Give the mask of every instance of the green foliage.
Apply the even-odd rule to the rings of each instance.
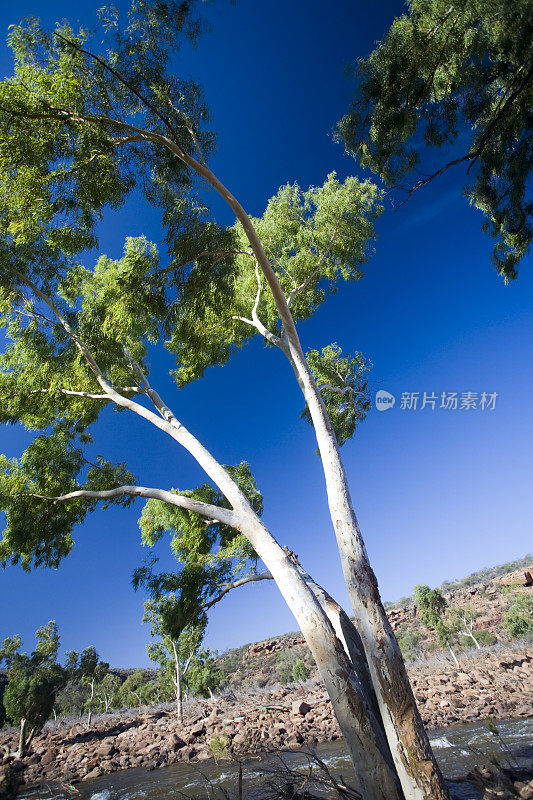
[[[414,660],[420,656],[422,652],[422,644],[425,638],[423,632],[407,626],[403,626],[397,633],[396,636],[402,655],[405,660]]]
[[[419,585],[414,588],[414,601],[419,611],[422,622],[429,627],[436,628],[438,623],[441,622],[441,618],[447,604],[445,599],[438,589],[432,589],[426,585]]]
[[[17,637],[5,641],[2,650],[3,657],[8,663],[8,681],[3,700],[8,719],[15,725],[20,725],[24,719],[29,729],[40,730],[51,714],[58,691],[64,686],[67,678],[66,671],[56,662],[59,643],[59,637],[56,623],[52,621],[46,626],[39,628],[36,634],[37,646],[31,656],[18,652],[21,640]]]
[[[144,697],[144,688],[147,682],[145,671],[141,669],[135,669],[126,679],[121,685],[115,696],[118,707],[129,707],[142,705]]]
[[[533,77],[530,57],[533,32],[533,19],[530,0],[491,0],[410,0],[407,13],[396,19],[384,39],[369,57],[357,61],[359,84],[356,98],[349,112],[339,123],[339,134],[348,149],[358,156],[362,164],[379,174],[388,186],[399,186],[406,175],[419,165],[428,148],[457,143],[453,156],[468,164],[471,181],[464,190],[468,200],[483,212],[486,219],[483,227],[496,240],[493,261],[506,281],[515,279],[517,264],[529,248],[533,234],[531,219],[532,208],[527,185],[533,162],[531,143],[531,109],[533,97]],[[425,173],[434,171],[423,167]]]
[[[497,642],[497,637],[492,634],[488,631],[484,629],[479,629],[472,632],[475,638],[480,645],[491,646]]]
[[[208,649],[200,648],[196,652],[184,677],[184,685],[195,695],[205,697],[209,697],[211,692],[216,691],[222,682],[224,674],[217,664],[213,654]]]
[[[95,498],[51,500],[81,489],[99,491],[136,483],[124,464],[112,464],[101,456],[91,465],[84,455],[94,423],[109,401],[101,386],[105,379],[128,397],[145,389],[138,369],[148,375],[147,346],[163,345],[175,358],[174,376],[179,387],[201,376],[209,365],[222,364],[258,330],[249,322],[255,313],[273,337],[283,334],[273,297],[257,267],[240,223],[225,230],[214,223],[200,195],[198,175],[163,144],[162,138],[204,163],[213,151],[214,139],[201,89],[192,79],[173,75],[175,53],[187,39],[198,37],[202,27],[195,14],[196,2],[154,4],[135,1],[125,18],[113,11],[102,12],[95,35],[63,25],[50,33],[32,19],[12,28],[9,40],[15,55],[15,74],[0,84],[0,315],[8,346],[0,357],[0,423],[21,423],[38,434],[19,460],[0,457],[0,507],[7,521],[0,547],[0,563],[20,561],[26,570],[36,565],[56,566],[72,550],[72,531],[99,502]],[[372,183],[351,177],[339,182],[332,173],[322,186],[303,190],[296,184],[283,186],[254,224],[297,322],[309,318],[341,280],[356,280],[371,251],[375,220],[381,212],[381,194]],[[149,504],[140,520],[146,542],[171,529],[177,555],[188,549],[183,584],[213,583],[224,560],[234,568],[256,558],[244,537],[222,526],[195,527],[186,511],[165,511]],[[135,187],[160,211],[167,258],[163,266],[155,247],[142,237],[126,240],[123,256],[115,261],[101,254],[92,269],[78,263],[85,250],[98,247],[97,223],[106,210],[118,208]],[[318,373],[340,368],[343,375],[324,396],[342,443],[349,437],[367,409],[358,389],[365,369],[361,356],[345,359],[335,347],[308,356]],[[227,469],[258,508],[262,501],[246,464]],[[220,499],[210,486],[196,488],[189,496]],[[217,566],[210,558],[210,542],[220,548]],[[123,496],[104,501],[128,505],[132,497]],[[156,143],[134,133],[141,129],[158,138]]]
[[[296,682],[301,681],[301,682],[305,681],[309,677],[310,671],[307,667],[304,662],[301,658],[297,658],[294,663],[292,669],[292,679]]]
[[[325,405],[339,445],[341,446],[354,435],[357,424],[363,421],[371,405],[368,390],[368,382],[365,377],[372,365],[358,352],[352,357],[342,357],[341,348],[336,344],[330,344],[321,351],[312,350],[307,353],[307,362],[323,396]],[[311,417],[307,406],[301,416],[311,423]]]
[[[312,187],[305,192],[296,184],[283,186],[269,202],[263,217],[252,220],[267,255],[287,298],[295,321],[308,319],[322,303],[328,292],[333,292],[340,280],[355,280],[361,277],[361,268],[368,258],[374,234],[373,222],[381,212],[380,195],[374,184],[349,177],[341,184],[332,172],[322,187]],[[225,363],[233,352],[257,332],[250,321],[255,303],[258,318],[270,333],[279,335],[282,329],[273,296],[266,286],[265,278],[258,270],[247,239],[238,223],[234,229],[236,254],[232,262],[214,269],[213,258],[203,258],[196,263],[184,287],[184,301],[177,310],[174,330],[168,346],[177,358],[179,366],[175,375],[180,386],[200,376],[208,366]]]
[[[231,740],[227,734],[223,734],[222,736],[213,736],[209,743],[209,747],[215,759],[220,758],[227,758],[230,756],[231,748]]]
[[[533,634],[533,598],[524,591],[516,595],[509,609],[504,618],[504,626],[508,633],[514,638],[531,635]]]

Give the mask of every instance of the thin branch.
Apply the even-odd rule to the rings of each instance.
[[[72,390],[57,387],[57,388],[48,387],[48,389],[44,388],[18,392],[3,398],[7,400],[17,397],[23,397],[36,394],[49,394],[60,393],[69,396],[79,397],[88,399],[99,400],[111,400],[110,396],[107,394],[99,394],[88,392]],[[130,387],[117,387],[117,390],[123,393],[140,393],[141,391],[138,386],[132,386]]]
[[[55,504],[80,499],[111,500],[118,497],[127,496],[154,499],[191,511],[217,522],[233,527],[237,522],[237,515],[231,510],[199,501],[195,499],[161,489],[128,485],[124,485],[113,489],[97,491],[86,489],[81,489],[59,496],[45,496],[34,493],[27,493],[25,496],[48,501]]]
[[[359,391],[354,390],[352,386],[347,386],[343,388],[338,387],[328,384],[322,384],[318,386],[319,391],[327,390],[333,393],[344,395],[349,393],[352,397],[355,395],[367,396],[365,392]]]
[[[469,153],[459,158],[453,160],[449,162],[441,168],[425,178],[417,181],[411,189],[407,190],[407,195],[401,203],[397,206],[396,210],[402,207],[416,191],[436,178],[452,167],[466,161],[470,161],[474,155]]]
[[[499,110],[485,131],[480,140],[476,150],[449,162],[441,168],[430,175],[416,182],[412,188],[407,191],[407,195],[401,203],[397,207],[396,211],[407,202],[416,191],[436,178],[452,167],[461,163],[468,161],[470,162],[467,171],[467,175],[472,167],[480,157],[496,127],[509,110],[511,105],[524,90],[533,77],[533,67],[531,67],[518,86],[507,99],[504,104]]]
[[[97,55],[83,48],[75,42],[68,39],[56,31],[54,35],[61,40],[74,49],[94,60],[112,75],[139,99],[141,103],[163,122],[164,125],[171,131],[173,135],[177,136],[177,132],[170,122],[169,118],[164,116],[133,86],[118,72]]]
[[[340,222],[340,219],[333,231],[332,235],[328,244],[315,269],[300,285],[295,287],[291,292],[287,300],[289,307],[296,296],[307,288],[311,282],[319,273],[322,266],[329,254],[337,234]]]
[[[218,595],[203,606],[203,610],[206,611],[219,602],[229,592],[233,589],[251,582],[266,580],[273,580],[273,577],[270,572],[264,572],[266,573],[253,574],[229,583],[225,584],[220,587],[220,591]]]

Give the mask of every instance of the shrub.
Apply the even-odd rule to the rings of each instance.
[[[403,627],[398,633],[397,637],[398,643],[404,659],[409,660],[413,660],[420,656],[421,652],[421,644],[425,637],[421,631],[407,627]]]
[[[309,676],[310,672],[308,668],[302,659],[298,658],[294,663],[292,669],[292,677],[294,681],[305,681]]]
[[[516,596],[513,602],[504,618],[504,626],[508,633],[514,638],[520,637],[528,635],[533,635],[533,597],[523,592]]]

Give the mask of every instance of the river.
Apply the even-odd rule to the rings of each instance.
[[[196,764],[176,764],[150,772],[138,769],[127,770],[77,784],[75,793],[55,785],[35,790],[28,790],[20,795],[21,800],[71,800],[75,797],[86,800],[174,800],[216,798],[222,800],[226,793],[232,800],[237,797],[237,765],[223,761],[206,761]],[[533,766],[533,720],[501,720],[496,725],[496,732],[491,732],[485,722],[478,722],[431,731],[431,742],[446,779],[452,779],[465,775],[475,764],[488,763],[492,756],[501,762],[507,759],[514,765]],[[283,762],[293,768],[308,769],[309,758],[299,751],[280,754],[270,754],[260,759],[250,759],[243,763],[243,794],[245,798],[260,797],[257,788],[283,767]],[[316,754],[337,779],[341,774],[349,784],[352,773],[342,740],[316,747]],[[471,786],[451,782],[450,787],[456,800],[481,797],[480,793]]]

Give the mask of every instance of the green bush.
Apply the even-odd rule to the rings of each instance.
[[[516,596],[513,602],[504,618],[504,626],[507,631],[513,638],[522,637],[528,635],[533,635],[533,597],[523,592]]]
[[[305,681],[309,676],[310,672],[302,659],[298,658],[294,663],[292,670],[292,675],[293,681]]]
[[[422,650],[421,645],[424,639],[424,635],[421,631],[411,628],[405,627],[400,629],[397,635],[397,640],[404,659],[409,660],[414,660],[421,655]]]
[[[481,645],[492,645],[497,642],[497,638],[487,630],[482,629],[480,630],[473,631],[473,634],[477,642]]]

